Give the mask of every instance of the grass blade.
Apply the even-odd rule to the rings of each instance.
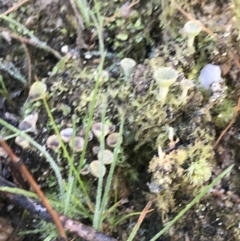
[[[207,186],[187,205],[186,206],[180,213],[171,221],[159,232],[149,241],[154,241],[156,240],[176,222],[193,206],[209,191],[212,187],[216,185],[218,181],[219,181],[226,175],[231,171],[234,165],[232,165],[225,170]]]

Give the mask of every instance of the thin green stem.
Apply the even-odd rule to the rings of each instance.
[[[123,113],[121,113],[121,120],[120,124],[119,137],[117,141],[117,144],[114,150],[114,156],[113,161],[111,164],[110,170],[108,175],[106,183],[106,188],[105,186],[104,193],[101,208],[101,223],[103,220],[105,211],[108,203],[109,197],[110,188],[112,183],[113,178],[113,174],[117,163],[118,155],[120,151],[120,146],[122,142],[123,129],[124,125],[124,118],[125,118]]]
[[[116,227],[118,225],[128,218],[134,216],[141,215],[141,212],[133,212],[135,213],[131,213],[124,216],[119,219],[117,219],[119,220],[115,222],[112,226],[112,228]]]
[[[53,127],[54,131],[58,138],[58,140],[60,143],[61,147],[63,151],[64,156],[68,161],[69,166],[71,171],[70,176],[72,175],[72,172],[75,168],[71,157],[70,156],[68,151],[67,150],[66,146],[63,141],[60,134],[59,130],[54,119],[48,104],[46,98],[43,98],[43,103],[51,123]]]
[[[72,193],[71,195],[71,199],[72,201],[77,207],[78,212],[80,212],[79,209],[81,209],[81,212],[84,217],[87,217],[91,219],[92,221],[92,214],[91,216],[89,210],[86,210],[86,209],[83,205],[79,198],[76,197],[75,194]]]
[[[57,164],[53,159],[42,145],[40,145],[34,140],[29,136],[23,132],[13,126],[2,119],[0,117],[0,123],[8,129],[21,136],[27,140],[31,144],[35,147],[44,155],[46,159],[50,164],[50,165],[55,173],[58,183],[61,197],[63,197],[64,190],[62,178],[60,171],[60,170]]]
[[[24,77],[19,71],[12,63],[8,65],[5,65],[1,60],[0,63],[0,69],[7,72],[10,75],[21,82],[21,83],[25,85],[27,84],[27,80]]]
[[[71,176],[68,177],[68,181],[66,195],[64,203],[65,203],[64,208],[64,214],[66,215],[69,209],[70,201],[71,194],[73,189],[73,184],[74,178]]]
[[[91,11],[86,0],[75,0],[76,4],[79,9],[81,14],[83,17],[85,23],[87,27],[91,27],[89,26],[91,25],[90,18],[89,14]]]
[[[107,99],[103,100],[104,110],[102,111],[101,118],[101,125],[102,131],[101,129],[100,146],[100,170],[99,174],[97,191],[95,208],[93,222],[93,227],[97,230],[99,230],[101,223],[101,211],[100,207],[102,195],[103,183],[103,174],[102,176],[103,170],[103,165],[104,167],[103,159],[103,155],[105,147],[105,136],[104,134],[105,130],[105,126],[106,106],[106,100]]]
[[[86,152],[88,141],[88,137],[91,127],[93,123],[93,119],[94,109],[96,103],[97,95],[99,87],[100,79],[101,79],[101,75],[103,68],[106,53],[103,53],[105,54],[101,57],[101,61],[99,67],[98,73],[96,79],[95,87],[94,87],[92,99],[90,103],[89,113],[88,118],[88,123],[86,128],[86,132],[84,140],[84,145],[82,153],[77,170],[80,172],[83,166],[85,157],[86,156]]]
[[[26,196],[30,198],[38,199],[38,195],[32,192],[24,190],[19,188],[13,187],[0,187],[0,191],[5,192],[11,193],[14,194],[22,195]]]
[[[73,159],[70,156],[66,148],[66,147],[61,138],[60,133],[53,117],[47,102],[45,98],[43,98],[43,102],[48,115],[54,129],[55,133],[57,136],[63,150],[64,155],[66,158],[70,167],[70,171],[69,175],[71,178],[73,172],[75,176],[78,181],[80,186],[84,193],[86,198],[87,198],[88,203],[91,204],[91,200],[90,199],[86,188],[83,182],[80,178],[79,173],[76,169],[74,165]]]
[[[10,23],[22,31],[23,34],[26,34],[34,40],[38,40],[32,33],[32,32],[23,25],[17,21],[10,17],[5,15],[1,15],[0,18],[1,18]]]
[[[159,232],[149,241],[154,241],[156,240],[163,234],[180,219],[190,208],[198,202],[199,202],[202,197],[213,187],[226,175],[231,171],[234,165],[232,165],[225,170],[207,186],[187,205],[186,206],[181,212],[179,212],[177,216],[172,220]]]

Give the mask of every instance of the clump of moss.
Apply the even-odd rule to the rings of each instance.
[[[156,193],[156,204],[164,217],[166,218],[167,212],[175,208],[175,203],[182,201],[177,199],[175,201],[175,196],[180,193],[189,196],[191,199],[195,193],[211,178],[214,155],[212,148],[213,138],[209,135],[207,130],[196,128],[196,130],[192,132],[189,140],[193,141],[193,143],[189,142],[185,139],[184,143],[179,145],[179,138],[175,142],[173,137],[170,137],[170,144],[169,149],[164,152],[159,146],[158,156],[154,156],[150,162],[148,171],[153,174],[152,175],[151,183],[149,184],[149,188],[152,193]]]
[[[221,102],[213,108],[212,107],[212,112],[213,120],[214,124],[219,128],[221,128],[225,127],[228,122],[232,119],[234,111],[234,104],[231,100],[227,99],[225,99],[225,100]]]
[[[209,180],[212,174],[211,171],[211,167],[209,163],[204,159],[200,159],[200,160],[194,162],[190,164],[190,165],[186,171],[185,180],[185,182],[190,182],[192,186],[200,187],[206,182]]]

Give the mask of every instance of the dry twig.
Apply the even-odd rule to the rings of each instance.
[[[151,206],[153,202],[154,201],[150,200],[142,211],[140,216],[139,217],[138,221],[134,227],[133,230],[130,235],[130,239],[131,241],[136,234],[140,227],[140,226],[144,219],[147,213],[151,212],[153,210],[149,210],[149,209]]]
[[[76,5],[74,0],[69,0],[75,15],[77,22],[77,46],[79,49],[86,48],[87,48],[87,46],[85,42],[84,43],[83,35],[83,31],[85,28],[82,18],[78,10],[77,9]]]
[[[222,138],[225,134],[231,127],[235,122],[237,117],[240,110],[240,97],[239,97],[237,106],[235,108],[234,115],[232,119],[225,129],[223,130],[221,134],[218,138],[216,142],[215,142],[213,147],[216,148],[216,147],[219,143]]]
[[[20,2],[15,5],[6,11],[4,13],[0,14],[0,16],[6,15],[16,10],[22,6],[24,4],[30,1],[31,0],[24,0]]]
[[[19,170],[23,176],[25,178],[26,178],[32,188],[37,194],[43,204],[44,205],[51,216],[57,228],[59,235],[65,240],[67,240],[67,238],[61,222],[56,212],[51,206],[48,200],[45,196],[36,182],[28,170],[19,157],[16,156],[6,142],[1,138],[0,139],[0,144],[4,149],[7,153],[11,160],[14,164]]]
[[[23,37],[9,30],[10,29],[0,27],[0,31],[6,31],[8,33],[11,38],[16,39],[20,41],[22,43],[28,44],[38,48],[44,49],[48,51],[53,54],[56,58],[60,60],[62,57],[57,51],[46,45],[45,44],[43,48],[43,46],[39,46],[39,44],[34,40]]]
[[[27,47],[25,43],[23,42],[21,42],[24,50],[25,51],[28,62],[28,82],[29,86],[31,85],[32,75],[32,71],[31,58]]]
[[[76,234],[80,237],[87,241],[116,241],[115,239],[108,236],[100,232],[95,231],[92,227],[87,226],[84,224],[80,222],[71,219],[63,215],[59,215],[59,218],[61,222],[65,229],[72,233]],[[19,206],[23,208],[29,212],[33,215],[36,215],[42,219],[48,222],[52,222],[51,216],[49,214],[45,208],[38,202],[34,200],[23,195],[15,194],[10,193],[1,191],[1,195],[15,205],[19,207]],[[0,186],[6,187],[15,187],[15,185],[10,182],[6,180],[0,176]]]

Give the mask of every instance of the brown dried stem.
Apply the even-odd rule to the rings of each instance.
[[[25,51],[28,63],[28,82],[29,86],[31,85],[32,75],[32,71],[31,71],[32,69],[31,60],[29,52],[27,47],[25,43],[23,42],[21,42],[24,50]]]
[[[12,7],[8,9],[8,10],[1,14],[0,15],[1,16],[6,15],[16,10],[26,3],[30,1],[31,0],[24,0],[18,3]]]
[[[86,48],[87,48],[87,46],[85,42],[84,43],[83,35],[83,31],[85,28],[82,18],[82,17],[77,9],[77,7],[74,0],[69,0],[75,15],[77,22],[77,46],[79,49]]]
[[[73,220],[63,215],[59,215],[59,218],[61,222],[65,229],[72,233],[76,234],[83,239],[87,241],[116,241],[115,239],[95,230],[91,227],[87,226],[84,224],[78,221]],[[52,222],[51,217],[47,211],[46,210],[41,204],[34,200],[23,195],[15,194],[3,191],[1,191],[1,196],[5,198],[13,204],[23,208],[29,212],[33,215],[36,215],[42,219],[48,222]],[[0,176],[0,186],[5,187],[15,187],[15,185]]]
[[[223,130],[221,134],[218,138],[216,142],[215,142],[213,147],[216,148],[216,147],[219,143],[222,138],[225,134],[231,127],[235,122],[237,117],[240,110],[240,97],[239,97],[237,106],[236,106],[234,111],[234,115],[232,119],[225,129]]]
[[[44,205],[51,216],[55,224],[59,234],[64,240],[67,240],[67,238],[61,222],[55,210],[54,211],[48,200],[45,196],[36,182],[26,167],[22,162],[20,158],[16,156],[8,145],[4,140],[0,138],[0,144],[8,154],[11,160],[14,164],[19,170],[24,178],[26,178],[28,182],[32,188],[37,194],[43,204]]]
[[[154,201],[150,200],[142,211],[140,216],[139,217],[138,221],[134,227],[130,235],[130,238],[128,239],[133,240],[133,238],[136,234],[140,227],[140,226],[144,219],[147,214],[148,213],[152,211],[153,210],[149,210],[149,209],[151,206],[153,202]]]
[[[45,44],[44,48],[42,47],[34,40],[23,37],[13,32],[6,28],[0,27],[0,31],[4,31],[8,32],[9,36],[14,39],[16,39],[20,41],[22,43],[28,44],[38,48],[44,49],[48,51],[54,55],[57,59],[61,59],[62,57],[57,51],[46,45]]]

